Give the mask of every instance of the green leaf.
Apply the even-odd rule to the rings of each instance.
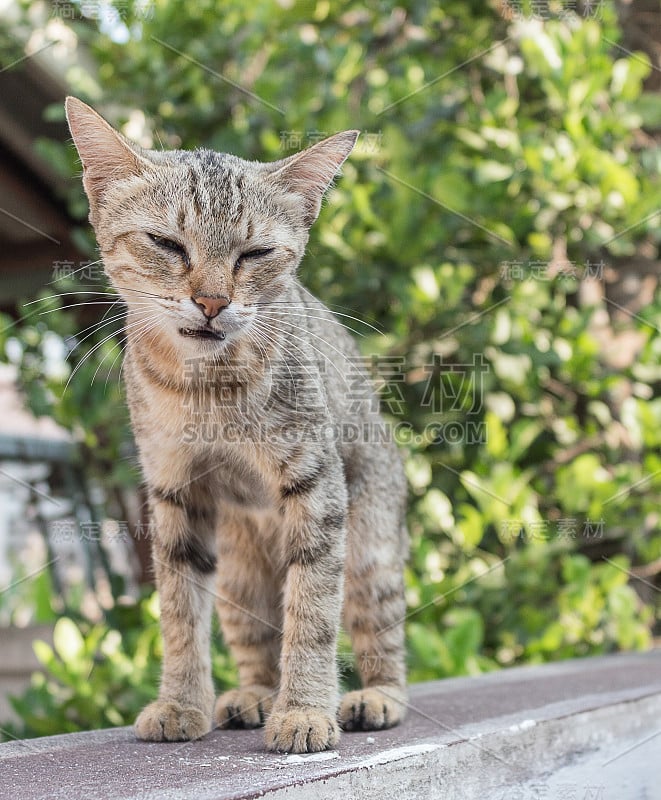
[[[80,631],[74,622],[70,618],[62,617],[55,625],[53,637],[54,645],[55,649],[62,660],[75,663],[81,658],[85,650],[85,642]]]

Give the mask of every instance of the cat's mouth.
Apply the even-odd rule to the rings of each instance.
[[[224,341],[226,337],[225,331],[216,331],[209,328],[180,328],[179,331],[180,335],[195,338],[214,340],[217,341]]]

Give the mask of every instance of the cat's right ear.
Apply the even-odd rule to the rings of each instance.
[[[359,135],[359,130],[349,130],[341,132],[319,142],[303,151],[279,161],[263,164],[262,168],[271,174],[276,181],[288,191],[300,195],[302,202],[303,218],[307,227],[311,226],[318,216],[324,194],[353,148]]]
[[[98,114],[90,107],[75,97],[68,96],[65,102],[66,115],[71,134],[83,166],[83,183],[90,205],[90,218],[93,224],[98,207],[107,188],[114,181],[140,174],[145,168],[145,162],[122,135],[116,131]]]

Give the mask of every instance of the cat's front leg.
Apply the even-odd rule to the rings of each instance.
[[[135,733],[141,739],[152,741],[179,741],[199,738],[211,730],[211,714],[214,697],[210,661],[210,631],[215,563],[212,547],[215,512],[199,502],[195,503],[182,491],[155,489],[150,491],[152,510],[153,557],[160,604],[164,654],[159,698],[142,711],[135,722]]]
[[[343,473],[339,459],[319,454],[318,461],[298,476],[291,476],[281,491],[285,555],[287,568],[283,599],[284,620],[280,668],[281,677],[279,694],[266,724],[266,745],[271,750],[297,753],[321,751],[333,747],[339,739],[336,711],[338,702],[338,680],[336,660],[337,637],[340,623],[343,586],[347,500]]]

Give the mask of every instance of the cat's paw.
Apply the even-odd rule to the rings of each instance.
[[[174,701],[158,700],[145,707],[136,720],[134,730],[138,738],[147,741],[183,741],[197,739],[209,732],[211,728],[209,715],[194,707],[185,707]]]
[[[265,734],[267,748],[272,751],[295,753],[317,752],[329,749],[336,745],[339,739],[339,731],[335,718],[322,709],[310,708],[297,708],[284,711],[275,711],[269,717],[266,723]]]
[[[249,687],[231,690],[220,695],[216,702],[214,713],[214,721],[220,728],[254,728],[263,726],[272,709],[276,691],[264,686],[255,685]]]
[[[388,728],[398,724],[403,718],[406,710],[404,692],[397,687],[384,686],[383,688],[373,687],[349,692],[342,697],[338,716],[343,729],[348,731],[363,730],[378,730]]]

